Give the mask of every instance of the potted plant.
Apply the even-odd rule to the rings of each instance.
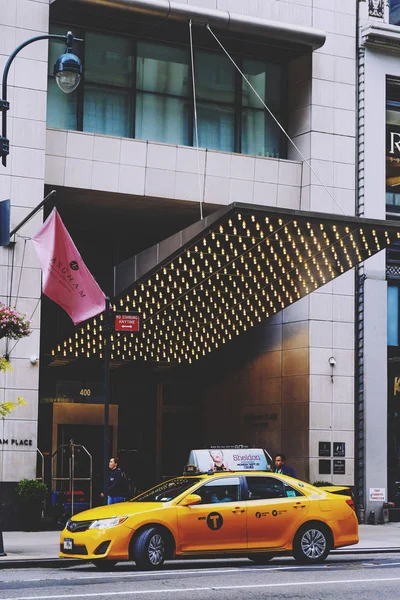
[[[47,485],[35,479],[23,479],[16,485],[16,492],[21,511],[21,520],[25,531],[35,530],[39,528],[43,507],[43,503],[48,492]]]
[[[12,339],[18,339],[27,336],[31,333],[30,324],[25,315],[22,315],[15,310],[7,306],[0,302],[0,338],[6,337]]]

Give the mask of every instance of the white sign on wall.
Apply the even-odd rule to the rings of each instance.
[[[369,499],[370,501],[374,501],[385,502],[386,500],[386,489],[384,488],[370,488],[369,491]]]

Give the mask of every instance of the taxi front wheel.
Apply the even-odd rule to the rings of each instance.
[[[134,543],[133,550],[133,556],[137,566],[141,569],[146,570],[156,569],[162,566],[165,558],[166,548],[166,540],[164,535],[161,530],[155,527],[150,527],[139,534]]]
[[[296,535],[293,544],[293,556],[297,562],[304,564],[306,563],[311,564],[321,563],[325,560],[329,553],[331,545],[330,540],[329,530],[321,524],[317,523],[309,523],[302,526]]]

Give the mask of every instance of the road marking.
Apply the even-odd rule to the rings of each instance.
[[[79,571],[72,571],[73,567],[68,568],[65,572],[73,574],[73,577],[60,577],[60,575],[48,576],[42,578],[26,579],[18,579],[18,583],[23,583],[58,580],[67,581],[71,580],[75,581],[96,580],[118,578],[130,578],[149,577],[147,576],[156,577],[205,574],[203,575],[243,572],[259,572],[263,571],[272,572],[280,571],[301,570],[307,569],[307,565],[274,567],[270,566],[262,567],[255,565],[251,567],[245,567],[237,568],[235,567],[207,569],[193,569],[167,570],[152,572],[146,571],[131,573],[124,571],[112,572],[101,574],[101,573],[90,575],[80,575]],[[364,567],[377,568],[395,566],[399,566],[400,562],[374,564],[368,563],[360,563]],[[312,565],[313,571],[318,570],[326,570],[331,566],[343,566],[343,563],[332,562],[321,565]],[[16,583],[14,579],[0,579],[1,583]]]
[[[304,570],[306,566],[273,567],[259,567],[255,566],[251,567],[235,568],[234,567],[221,569],[215,568],[211,570],[198,569],[176,570],[169,570],[153,572],[147,571],[132,573],[122,571],[115,573],[86,575],[80,576],[79,572],[75,571],[68,571],[68,573],[74,573],[73,577],[61,577],[57,575],[34,579],[18,579],[18,583],[30,582],[35,581],[60,580],[65,581],[74,580],[85,581],[83,580],[121,578],[125,577],[134,578],[148,576],[160,577],[172,575],[180,576],[185,574],[190,575],[203,574],[207,575],[211,574],[230,573],[249,571],[253,573],[255,572],[267,571],[269,572],[295,570]],[[328,565],[313,565],[313,570],[327,570]],[[7,579],[9,580],[2,580],[2,583],[14,583],[16,580]]]
[[[382,563],[378,564],[364,563],[363,566],[373,567],[376,568],[392,566],[399,566],[400,564],[400,562],[393,562],[391,563]]]
[[[4,598],[1,600],[58,600],[64,598],[81,598],[104,597],[109,596],[114,597],[123,595],[127,596],[131,595],[134,596],[148,594],[165,594],[169,593],[174,594],[178,593],[199,592],[206,592],[224,590],[255,589],[267,588],[290,587],[332,585],[336,585],[354,583],[376,583],[400,581],[400,577],[394,578],[351,579],[343,580],[315,581],[278,583],[228,586],[214,586],[191,588],[157,589],[153,590],[118,591],[114,591],[79,594],[74,594],[31,596]]]

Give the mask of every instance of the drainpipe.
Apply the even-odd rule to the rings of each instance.
[[[364,406],[364,282],[366,277],[364,273],[364,265],[362,263],[355,268],[355,422],[355,493],[357,514],[360,523],[365,523],[365,471]],[[356,189],[356,216],[364,216],[364,159],[365,145],[364,141],[365,123],[365,50],[359,47],[359,3],[357,0],[356,5],[356,86],[356,177],[355,185]]]
[[[219,29],[283,41],[308,46],[313,50],[320,48],[325,43],[326,37],[325,32],[314,28],[274,21],[268,19],[239,14],[223,10],[194,6],[169,0],[74,0],[74,4],[85,4],[91,6],[95,9],[100,6],[111,9],[118,9],[122,11],[135,13],[164,20],[173,20],[188,23],[190,19],[194,25],[208,25]],[[50,4],[55,3],[59,6],[70,8],[71,0],[50,0]]]

